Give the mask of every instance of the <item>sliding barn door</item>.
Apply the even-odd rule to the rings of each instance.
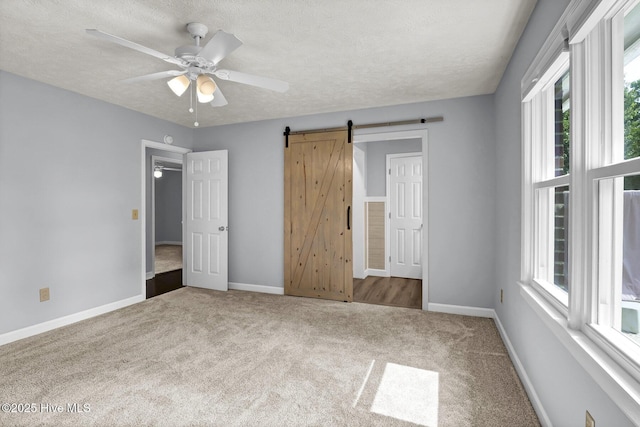
[[[288,136],[288,146],[285,150],[285,294],[352,302],[353,284],[351,214],[352,186],[352,144],[348,142],[348,130],[333,132],[297,134]]]

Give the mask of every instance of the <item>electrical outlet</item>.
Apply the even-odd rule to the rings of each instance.
[[[48,287],[46,288],[42,288],[39,290],[40,296],[40,302],[48,301],[50,298],[50,291]]]
[[[503,289],[501,289],[500,292],[500,303],[503,303]]]
[[[137,220],[138,218],[138,209],[133,209],[132,212],[132,218],[133,220]]]
[[[586,411],[586,418],[585,427],[594,427],[596,426],[594,418],[593,418],[589,412],[590,411]]]

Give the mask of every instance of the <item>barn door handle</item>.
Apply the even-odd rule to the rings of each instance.
[[[351,206],[348,206],[347,211],[347,230],[349,230],[351,229],[350,222],[351,210]]]

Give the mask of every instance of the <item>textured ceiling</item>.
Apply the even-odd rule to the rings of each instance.
[[[202,22],[210,28],[205,43],[218,28],[234,34],[245,43],[221,62],[220,67],[283,80],[290,83],[289,91],[283,94],[217,79],[229,104],[215,109],[207,104],[199,104],[198,119],[201,127],[225,124],[493,93],[497,86],[536,0],[254,0],[0,0],[0,69],[193,128],[194,116],[188,112],[189,97],[176,97],[162,80],[130,84],[120,83],[121,79],[177,68],[161,60],[85,34],[87,27],[104,31],[171,55],[177,46],[193,43],[185,29],[188,22]]]

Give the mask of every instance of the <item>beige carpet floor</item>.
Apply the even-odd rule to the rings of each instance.
[[[155,274],[159,274],[170,271],[181,269],[183,265],[183,260],[182,245],[157,245],[155,248]]]
[[[32,404],[32,413],[0,413],[0,425],[33,425],[166,426],[199,425],[232,426],[483,426],[538,426],[538,422],[492,320],[357,303],[346,303],[236,291],[224,293],[193,288],[183,288],[120,310],[0,347],[0,403]],[[67,405],[74,404],[85,412],[70,412]]]

